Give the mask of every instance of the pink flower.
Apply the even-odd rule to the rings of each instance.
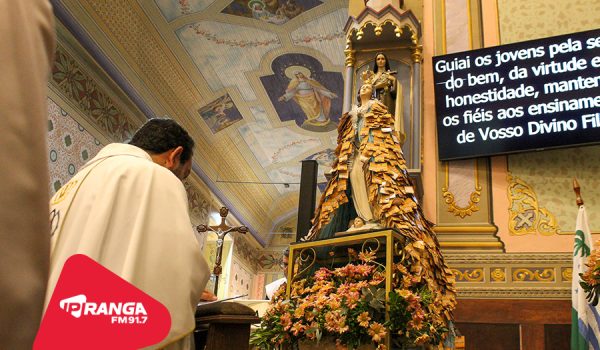
[[[329,270],[325,268],[318,269],[315,273],[314,277],[316,281],[323,281],[327,279],[331,276],[331,274]]]
[[[290,314],[286,312],[280,317],[280,324],[285,328],[283,329],[287,331],[291,327],[292,323]]]
[[[356,266],[356,274],[359,275],[363,277],[367,277],[372,273],[373,267],[368,265],[362,264]]]
[[[385,276],[380,272],[375,272],[371,281],[369,281],[369,284],[374,286],[378,285],[385,280]]]
[[[346,316],[342,315],[337,309],[336,311],[328,312],[325,316],[326,324],[325,322],[325,327],[328,331],[333,332],[342,333],[348,330],[350,328],[346,324]]]
[[[295,337],[296,336],[297,336],[306,329],[306,326],[305,326],[299,322],[296,322],[291,328],[291,330]]]
[[[361,260],[364,262],[370,262],[374,260],[375,254],[377,252],[373,251],[365,252],[363,251],[358,254],[360,260]]]

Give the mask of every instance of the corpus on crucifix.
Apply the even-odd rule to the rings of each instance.
[[[217,239],[215,263],[213,271],[213,276],[215,280],[213,293],[217,296],[219,277],[222,271],[221,263],[224,239],[227,234],[231,232],[239,232],[243,234],[248,233],[248,228],[244,225],[236,227],[229,226],[225,223],[229,210],[226,206],[220,209],[221,223],[218,225],[212,226],[200,224],[196,228],[199,233],[211,231],[217,234]]]

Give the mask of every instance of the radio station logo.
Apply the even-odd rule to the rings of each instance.
[[[102,302],[98,303],[94,302],[88,302],[86,295],[82,294],[60,300],[59,307],[76,318],[80,318],[82,315],[87,316],[110,316],[111,323],[128,324],[143,324],[147,322],[148,318],[148,314],[142,302]]]
[[[171,324],[171,317],[168,309],[157,300],[119,276],[85,255],[79,254],[70,257],[64,265],[49,302],[33,346],[33,350],[76,349],[110,349],[133,350],[159,344],[168,335]]]

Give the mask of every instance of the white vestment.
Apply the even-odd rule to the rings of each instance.
[[[61,211],[57,219],[51,222],[52,237],[51,242],[50,276],[45,306],[48,304],[65,261],[74,254],[85,254],[165,305],[170,312],[172,324],[168,336],[160,343],[150,348],[189,349],[195,324],[194,315],[195,309],[209,276],[208,266],[202,255],[189,218],[187,195],[181,181],[166,168],[154,163],[145,151],[135,146],[124,144],[111,144],[105,147],[72,178],[51,200],[51,210]]]

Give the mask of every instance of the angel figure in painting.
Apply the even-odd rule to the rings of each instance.
[[[329,113],[331,106],[331,99],[337,98],[337,95],[329,90],[317,81],[308,76],[303,72],[299,70],[294,72],[294,76],[289,83],[284,95],[279,98],[279,101],[288,101],[292,99],[298,104],[306,116],[306,121],[303,123],[302,128],[307,125],[321,127],[330,123]]]

